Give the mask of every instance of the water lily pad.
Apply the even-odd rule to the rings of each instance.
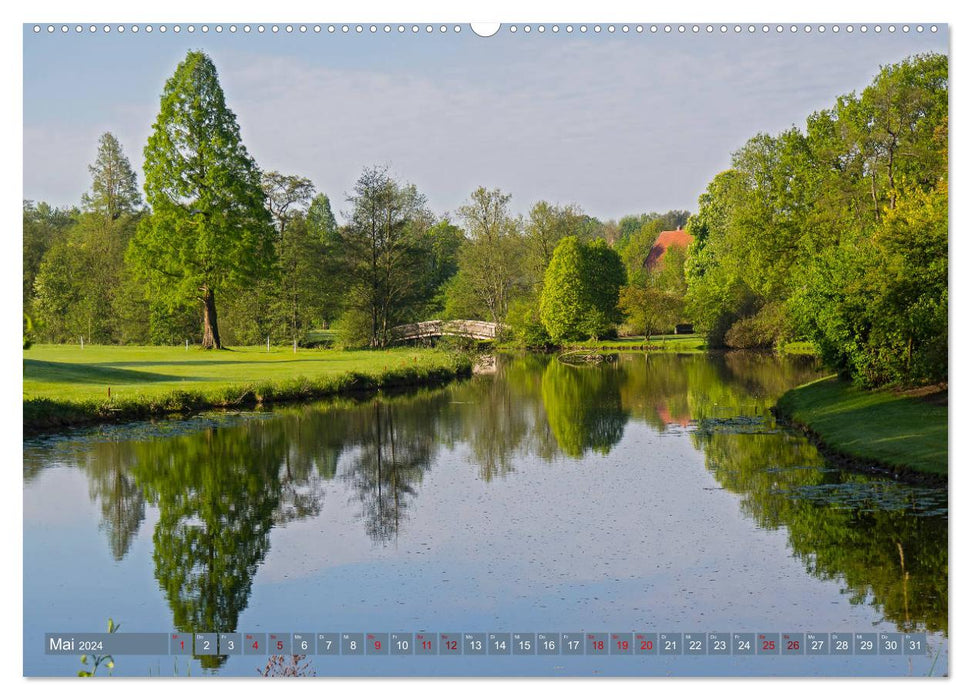
[[[946,489],[915,486],[886,480],[869,480],[803,485],[799,485],[772,491],[795,500],[804,500],[820,505],[863,512],[892,511],[906,511],[917,517],[931,517],[946,516],[948,512],[948,498]]]

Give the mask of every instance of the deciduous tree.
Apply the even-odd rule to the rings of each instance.
[[[523,251],[520,222],[509,213],[509,202],[512,196],[497,189],[490,190],[480,187],[471,194],[469,201],[457,210],[464,222],[467,240],[459,255],[459,269],[464,288],[462,294],[473,297],[486,309],[488,320],[501,323],[505,318],[511,299],[523,285],[522,258]]]
[[[619,290],[626,280],[623,266],[618,255],[601,238],[587,245],[573,236],[568,236],[558,243],[546,272],[543,292],[540,303],[540,317],[553,342],[586,337],[601,337],[621,319],[618,309]]]

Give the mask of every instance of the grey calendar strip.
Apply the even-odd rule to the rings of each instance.
[[[429,632],[181,633],[49,633],[45,635],[45,653],[49,655],[223,655],[394,656],[530,656],[534,655],[589,656],[711,656],[918,655],[926,653],[926,634],[879,632],[734,633],[702,632],[605,632],[539,633],[529,632],[457,633]]]

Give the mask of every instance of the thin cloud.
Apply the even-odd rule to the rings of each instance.
[[[864,87],[882,65],[933,47],[946,51],[946,37],[724,36],[645,36],[632,37],[497,37],[484,41],[469,36],[422,44],[372,38],[366,44],[326,45],[284,43],[257,52],[248,45],[214,45],[210,50],[246,144],[262,168],[308,176],[335,201],[336,208],[365,166],[385,162],[423,191],[436,211],[455,210],[477,185],[497,186],[512,193],[514,209],[524,213],[539,198],[579,203],[588,212],[604,218],[653,209],[692,208],[708,180],[730,163],[730,154],[755,133],[802,125],[810,112],[832,105],[837,95]],[[116,98],[97,111],[97,120],[72,119],[72,112],[41,114],[25,105],[24,196],[64,203],[75,202],[88,185],[87,164],[93,158],[97,137],[104,129],[115,132],[136,167],[158,107],[157,97],[168,74],[159,74],[157,53],[140,68],[145,74],[136,94],[119,83]],[[82,86],[58,84],[56,75],[33,74],[27,60],[24,80],[55,83],[68,100],[84,100]],[[134,53],[126,70],[137,75],[141,57]],[[183,55],[173,47],[170,72]]]

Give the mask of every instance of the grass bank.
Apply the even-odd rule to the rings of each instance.
[[[948,413],[946,392],[917,397],[911,394],[889,390],[862,390],[831,376],[787,391],[777,402],[776,409],[778,415],[806,430],[820,441],[823,447],[862,466],[874,463],[896,472],[917,472],[939,478],[946,477],[948,469]]]
[[[557,347],[562,350],[586,349],[595,350],[611,350],[615,351],[630,350],[653,352],[703,352],[706,348],[705,338],[697,334],[683,335],[628,336],[607,340],[568,341]],[[498,349],[522,350],[522,346],[512,343],[497,344]]]
[[[609,340],[568,341],[561,346],[561,350],[578,350],[583,349],[613,351],[633,350],[632,351],[687,353],[698,353],[707,351],[708,347],[705,337],[700,334],[669,334],[671,335],[627,336]],[[777,351],[781,354],[810,355],[817,354],[814,346],[808,342],[790,342]]]
[[[79,424],[137,419],[223,407],[243,407],[278,402],[297,401],[385,388],[439,384],[471,373],[471,362],[454,354],[428,349],[401,348],[377,351],[299,350],[295,353],[289,348],[251,347],[220,351],[166,347],[98,346],[37,345],[23,352],[23,418],[25,432],[48,430]]]
[[[813,355],[817,354],[815,347],[811,342],[803,341],[795,341],[786,344],[779,349],[779,352],[783,354],[798,355]]]
[[[703,352],[706,348],[706,343],[703,336],[696,334],[683,334],[681,335],[660,335],[623,337],[611,340],[572,342],[564,344],[563,349],[629,350],[641,350],[649,352]]]

